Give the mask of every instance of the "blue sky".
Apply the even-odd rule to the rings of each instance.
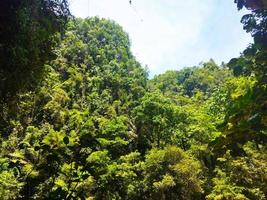
[[[167,70],[173,69],[177,70],[187,66],[192,66],[197,65],[202,61],[206,61],[212,58],[219,64],[223,61],[228,62],[231,58],[239,56],[240,54],[252,40],[249,34],[244,31],[240,22],[243,12],[238,12],[233,0],[136,0],[132,0],[132,5],[130,5],[128,0],[70,0],[71,11],[74,16],[83,18],[93,16],[97,16],[112,19],[119,23],[130,36],[132,46],[132,50],[137,59],[143,66],[147,65],[151,76],[156,74],[163,73]]]

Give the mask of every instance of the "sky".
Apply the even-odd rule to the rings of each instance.
[[[234,0],[132,0],[132,4],[129,4],[129,0],[70,0],[70,7],[71,11],[74,16],[84,18],[93,16],[97,16],[114,20],[123,27],[123,28],[129,35],[131,42],[131,48],[134,55],[141,64],[149,68],[150,77],[164,72],[168,70],[178,70],[184,67],[195,66],[212,58],[219,64],[222,62],[228,62],[231,58],[239,56],[252,40],[250,35],[243,30],[240,20],[244,12],[237,11],[236,5],[234,4]]]

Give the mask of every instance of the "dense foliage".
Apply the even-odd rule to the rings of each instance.
[[[43,73],[43,67],[45,62],[52,59],[52,49],[55,45],[57,39],[56,32],[62,32],[66,20],[70,15],[68,8],[68,4],[67,0],[1,0],[0,3],[0,98],[0,103],[6,102],[16,94],[16,92],[27,89],[33,89]]]
[[[42,67],[44,72],[35,89],[25,90],[17,90],[14,102],[15,108],[10,110],[9,105],[3,104],[3,117],[0,124],[0,199],[115,199],[131,200],[148,199],[184,199],[235,200],[256,199],[263,200],[267,198],[267,123],[266,42],[266,12],[263,4],[252,8],[248,6],[249,1],[238,1],[238,8],[248,7],[252,10],[251,14],[244,16],[242,20],[245,30],[252,33],[255,40],[239,57],[219,66],[213,60],[177,71],[168,71],[149,80],[147,72],[132,55],[128,36],[119,25],[112,21],[98,18],[76,19],[69,21],[61,42],[53,51],[56,58]]]

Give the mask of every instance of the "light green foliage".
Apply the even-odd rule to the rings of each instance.
[[[176,147],[172,146],[168,146],[162,150],[154,149],[149,152],[146,156],[145,165],[145,178],[146,188],[149,192],[149,198],[156,199],[190,199],[197,198],[201,194],[202,190],[202,181],[200,177],[201,169],[200,164],[180,149]]]
[[[144,167],[144,163],[141,160],[140,153],[136,152],[132,152],[124,156],[122,156],[114,162],[110,163],[107,167],[106,173],[101,175],[99,181],[99,185],[96,191],[96,198],[99,199],[107,198],[124,199],[138,199],[142,198],[144,186],[142,180],[143,176],[142,175]]]
[[[15,180],[11,189],[15,192],[14,196],[21,196],[27,199],[38,198],[60,199],[64,198],[79,199],[95,197],[101,199],[103,192],[106,178],[114,167],[120,169],[119,174],[125,174],[123,168],[128,161],[114,162],[131,152],[135,138],[134,133],[130,134],[130,110],[137,104],[139,99],[145,92],[147,73],[140,65],[131,54],[128,36],[123,32],[122,28],[113,22],[96,18],[82,20],[78,19],[69,23],[66,35],[59,48],[54,51],[59,57],[49,65],[45,66],[47,74],[40,86],[34,93],[21,93],[18,105],[22,110],[10,124],[11,133],[7,139],[1,137],[1,157],[8,158],[8,162],[12,163],[11,169],[17,169],[20,177],[19,181],[11,172],[3,172],[3,178],[10,175],[10,181]],[[124,193],[134,196],[135,188],[139,188],[138,184],[131,183],[132,178],[125,178],[128,186],[114,195],[119,197]],[[130,176],[136,172],[129,172]],[[18,186],[14,187],[16,182]]]
[[[216,175],[213,179],[213,188],[212,192],[208,197],[208,199],[266,199],[267,179],[267,172],[266,151],[265,147],[258,147],[261,149],[257,149],[255,143],[249,143],[244,146],[244,150],[247,155],[236,157],[231,157],[229,150],[222,158],[218,158],[218,166],[215,171]]]
[[[140,139],[141,137],[142,142],[146,142],[150,143],[154,147],[160,148],[169,143],[171,143],[172,137],[174,137],[177,124],[185,118],[184,114],[179,112],[178,108],[171,101],[171,99],[167,98],[162,95],[158,93],[147,93],[140,101],[140,105],[135,108],[134,112],[135,118],[135,122],[138,130],[137,135]]]
[[[224,79],[230,76],[230,72],[224,67],[220,67],[212,60],[208,61],[210,62],[203,63],[198,67],[185,68],[179,71],[168,71],[161,75],[156,76],[151,80],[149,85],[152,90],[158,89],[162,92],[167,95],[173,95],[177,94],[191,96],[195,95],[199,91],[204,92],[205,96],[209,96],[221,83],[223,83]]]
[[[24,183],[21,183],[18,179],[18,170],[14,168],[15,169],[10,169],[9,167],[8,160],[3,158],[1,158],[0,161],[0,199],[6,200],[13,199],[19,197],[19,193]]]
[[[130,50],[130,42],[128,36],[119,25],[112,21],[95,17],[86,19],[74,19],[68,22],[66,31],[59,45],[54,51],[56,58],[46,65],[42,66],[46,73],[42,80],[34,90],[17,94],[16,99],[3,107],[4,118],[0,123],[0,199],[73,199],[82,200],[86,199],[105,200],[173,200],[177,199],[194,200],[207,199],[212,200],[255,199],[266,200],[267,176],[266,137],[267,133],[266,102],[266,49],[258,40],[263,38],[255,35],[255,42],[238,58],[234,59],[228,64],[219,66],[212,60],[193,67],[184,68],[179,71],[168,71],[149,80],[147,72],[136,60]],[[267,16],[263,11],[254,11],[253,15],[244,17],[243,22],[248,30],[267,30],[260,15]],[[247,20],[258,19],[256,27]]]

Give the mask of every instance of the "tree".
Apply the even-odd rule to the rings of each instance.
[[[244,29],[252,34],[254,41],[243,53],[243,55],[239,58],[231,60],[229,66],[235,70],[239,68],[242,69],[240,73],[236,73],[237,76],[243,75],[247,76],[250,80],[254,79],[253,84],[246,85],[246,92],[238,97],[231,104],[233,105],[227,110],[228,114],[226,117],[224,125],[220,127],[225,134],[217,141],[216,149],[222,149],[223,146],[232,146],[235,150],[236,155],[240,153],[237,144],[242,145],[249,141],[253,141],[259,144],[265,144],[267,140],[267,122],[266,104],[267,94],[266,89],[267,84],[266,80],[267,72],[266,61],[267,45],[267,37],[266,33],[267,29],[266,22],[266,10],[262,6],[258,8],[253,8],[251,13],[244,16],[241,21],[244,25]],[[238,7],[241,9],[244,3],[241,5],[239,1]]]
[[[130,51],[130,44],[127,34],[114,22],[97,18],[88,19],[69,22],[64,39],[59,47],[55,50],[58,56],[50,65],[46,65],[47,73],[34,92],[19,92],[17,106],[20,108],[16,115],[11,117],[0,138],[1,158],[7,159],[10,169],[0,169],[0,173],[3,173],[3,178],[10,177],[10,185],[0,186],[0,191],[11,190],[9,195],[27,199],[35,198],[42,199],[80,199],[93,197],[100,197],[99,191],[103,191],[105,183],[100,180],[110,172],[108,168],[113,165],[123,156],[127,155],[132,149],[131,143],[134,139],[134,135],[129,133],[130,111],[137,103],[145,91],[147,76],[146,72],[136,60]],[[118,194],[123,195],[126,189],[124,187]],[[115,185],[109,190],[114,192]]]
[[[236,2],[237,4],[238,9],[243,9],[241,8],[246,7],[248,9],[254,10],[266,8],[267,7],[267,3],[266,0],[235,0],[235,4]]]
[[[160,148],[164,147],[167,144],[171,144],[173,138],[175,134],[175,130],[180,119],[182,122],[184,117],[183,113],[180,113],[178,108],[171,101],[171,100],[158,93],[147,93],[140,101],[140,105],[135,108],[134,113],[135,118],[136,134],[138,138],[137,144],[140,151],[143,152],[150,146]]]
[[[198,91],[203,92],[205,96],[209,96],[226,78],[230,76],[230,72],[226,68],[220,67],[211,59],[209,62],[204,62],[199,65],[201,66],[195,67],[185,68],[181,70],[177,71],[167,71],[166,73],[156,76],[149,82],[149,86],[151,90],[158,89],[166,95],[172,95],[172,97],[176,95],[186,95],[190,97],[194,96]]]
[[[41,78],[44,68],[44,64],[48,61],[52,59],[52,50],[57,39],[56,32],[63,32],[63,26],[70,15],[68,8],[68,0],[29,0],[25,1],[9,0],[4,0],[0,2],[0,93],[1,101],[7,101],[8,98],[14,96],[19,91],[25,89],[32,89]]]
[[[201,196],[202,190],[201,169],[199,162],[190,157],[187,153],[184,152],[180,149],[174,146],[168,146],[161,150],[157,149],[153,149],[146,155],[145,166],[145,190],[147,191],[146,198],[149,199],[160,199],[164,200],[181,199],[197,199]]]
[[[218,158],[218,164],[215,170],[215,176],[212,180],[212,192],[208,195],[207,199],[258,199],[266,199],[267,191],[266,192],[267,185],[266,156],[266,147],[261,147],[257,148],[255,143],[249,142],[244,147],[245,155],[236,157],[230,156],[230,150],[222,157]]]

